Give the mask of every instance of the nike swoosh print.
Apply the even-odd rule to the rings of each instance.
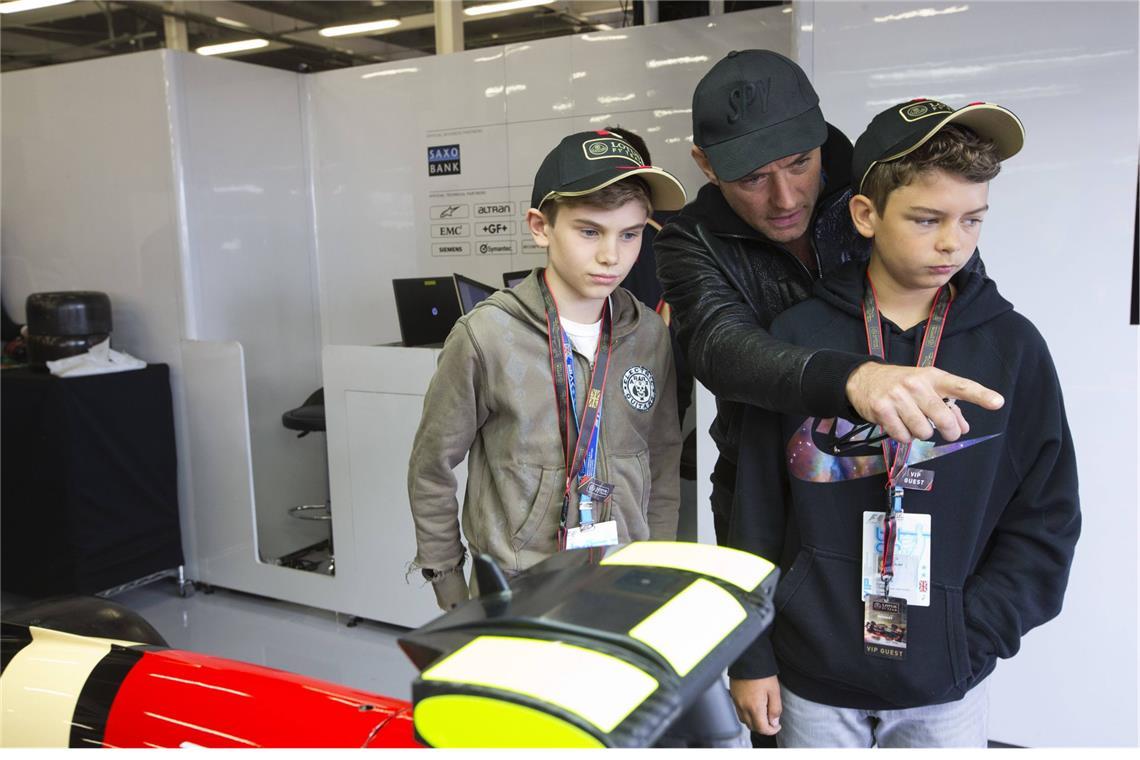
[[[819,449],[813,437],[813,431],[827,435],[834,429],[841,436],[852,429],[851,423],[841,418],[820,419],[808,417],[788,442],[786,450],[789,470],[792,476],[800,480],[819,483],[838,482],[863,478],[884,473],[886,469],[881,453],[853,456],[836,456]],[[912,446],[908,464],[913,465],[945,456],[998,437],[998,433],[977,438],[938,445],[931,441],[917,441]]]

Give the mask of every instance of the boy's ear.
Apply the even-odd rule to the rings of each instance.
[[[700,147],[693,145],[691,148],[691,156],[709,182],[715,185],[719,186],[719,181],[708,160],[704,152]]]
[[[549,246],[549,225],[545,216],[538,210],[532,208],[528,210],[526,218],[526,224],[536,245],[545,248]]]
[[[875,234],[875,229],[879,221],[879,217],[872,200],[867,196],[858,194],[852,196],[849,202],[849,210],[854,226],[861,236],[868,238],[873,238]]]

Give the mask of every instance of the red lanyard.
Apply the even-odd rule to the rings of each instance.
[[[567,350],[555,300],[547,284],[545,269],[539,281],[547,316],[549,351],[560,435],[563,445],[566,464],[566,482],[559,527],[565,528],[569,507],[569,495],[573,476],[586,456],[599,418],[599,409],[608,372],[608,366],[612,348],[612,319],[608,298],[603,308],[601,329],[584,410],[578,427],[576,443],[571,443],[571,418],[575,413],[570,378],[567,371],[567,362],[573,359]]]
[[[880,574],[884,582],[884,595],[888,595],[890,580],[893,576],[894,555],[897,538],[897,517],[902,511],[903,489],[898,483],[906,469],[912,443],[900,444],[890,439],[882,441],[883,456],[887,474],[888,500],[884,515],[883,530],[883,550],[880,565]],[[939,289],[930,311],[916,367],[929,367],[934,365],[952,299],[950,288],[946,285]],[[881,359],[886,359],[880,314],[873,283],[868,273],[863,302],[863,312],[869,353]]]

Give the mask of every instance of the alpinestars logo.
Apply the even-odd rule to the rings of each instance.
[[[796,479],[818,483],[826,483],[853,480],[881,474],[886,471],[881,445],[884,435],[878,427],[870,424],[854,425],[843,418],[829,418],[821,419],[808,417],[789,440],[786,449],[789,472]],[[949,455],[997,437],[999,433],[977,438],[939,444],[933,441],[916,441],[912,446],[908,464],[913,465]]]

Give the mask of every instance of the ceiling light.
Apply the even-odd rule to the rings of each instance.
[[[319,35],[327,37],[331,37],[366,34],[398,27],[402,22],[397,19],[387,19],[383,20],[329,27],[320,30]]]
[[[652,59],[646,61],[646,67],[650,69],[654,69],[666,66],[687,64],[694,63],[703,63],[708,61],[708,57],[703,55],[696,56],[686,56],[668,59]]]
[[[532,7],[551,4],[555,0],[510,0],[506,2],[500,2],[481,5],[465,8],[463,12],[468,16],[478,16],[496,13],[513,11]]]
[[[215,20],[220,23],[229,26],[239,28],[250,28],[247,24],[234,20],[223,17],[215,17]]]
[[[252,50],[269,46],[268,40],[262,39],[249,39],[235,42],[204,46],[196,49],[195,52],[200,55],[208,56],[213,55],[221,55]]]
[[[75,0],[12,0],[9,2],[0,3],[0,13],[15,13],[43,8],[72,2]]]
[[[970,9],[968,5],[954,6],[939,10],[931,8],[926,8],[880,17],[875,17],[873,22],[880,23],[894,21],[906,20],[916,18],[926,18],[934,16],[964,12]]]
[[[628,36],[624,34],[611,34],[607,35],[593,34],[582,34],[581,39],[585,41],[595,42],[600,41],[613,41],[624,40],[628,38]]]
[[[384,70],[370,73],[362,75],[361,79],[367,79],[384,76],[390,76],[409,73],[415,73],[420,70],[416,67],[411,67],[409,68],[400,68]]]

